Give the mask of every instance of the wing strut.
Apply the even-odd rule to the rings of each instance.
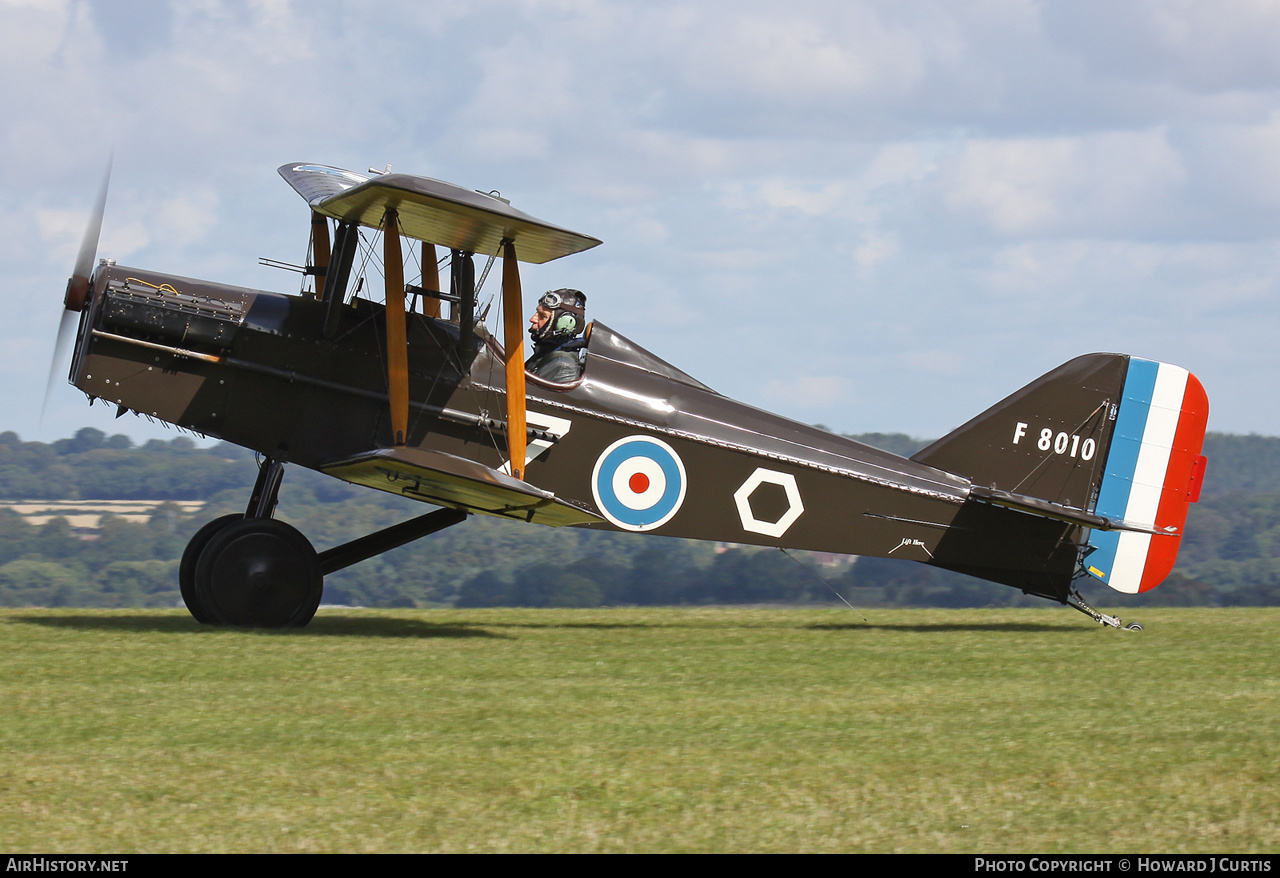
[[[526,397],[523,352],[523,308],[518,265],[514,243],[508,239],[503,241],[503,272],[502,281],[507,402],[507,438],[509,449],[511,473],[516,479],[523,479],[526,451]]]
[[[340,324],[346,291],[353,262],[359,246],[359,228],[354,222],[340,222],[333,242],[330,264],[331,272],[326,270],[325,281],[321,301],[325,302],[325,322],[323,332],[324,338],[331,340],[336,338]]]
[[[401,245],[396,210],[388,209],[385,214],[384,231],[384,271],[386,288],[385,299],[386,340],[389,395],[393,444],[397,446],[405,446],[408,428],[409,397],[408,386],[408,361],[405,304],[405,289]]]
[[[317,298],[323,299],[325,282],[331,254],[329,229],[327,217],[312,210],[313,258],[313,270],[316,278],[315,289]]]
[[[451,315],[451,320],[459,326],[459,337],[457,347],[460,369],[464,372],[469,369],[475,355],[474,344],[475,309],[476,293],[474,255],[471,251],[451,249],[451,289],[456,299],[456,305]]]
[[[424,241],[422,245],[422,285],[425,290],[438,294],[441,290],[437,260],[437,254],[435,245]],[[423,302],[423,314],[428,317],[439,318],[441,309],[440,300],[437,295],[424,295]]]

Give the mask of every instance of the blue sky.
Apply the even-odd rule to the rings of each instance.
[[[1268,0],[1161,0],[794,2],[312,2],[204,0],[0,0],[0,242],[4,424],[26,439],[54,439],[87,425],[140,438],[174,435],[96,406],[62,384],[37,424],[63,288],[109,152],[116,158],[99,255],[142,266],[263,289],[295,291],[297,277],[257,265],[260,255],[300,263],[306,250],[307,208],[274,171],[291,160],[423,174],[502,194],[521,210],[605,240],[599,249],[525,271],[525,290],[580,287],[595,317],[731,397],[844,432],[891,431],[937,437],[1056,365],[1086,351],[1119,351],[1176,363],[1195,371],[1210,393],[1210,430],[1280,434],[1280,125],[1280,5]]]

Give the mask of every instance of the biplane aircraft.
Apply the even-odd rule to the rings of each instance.
[[[1153,589],[1170,571],[1206,465],[1201,450],[1209,405],[1201,383],[1184,368],[1120,354],[1083,355],[1039,378],[908,459],[730,400],[597,320],[587,327],[578,379],[558,385],[526,372],[519,262],[543,263],[595,247],[602,242],[525,214],[497,196],[418,176],[296,163],[278,170],[310,207],[311,236],[302,294],[259,291],[95,261],[106,193],[104,188],[65,294],[64,339],[77,322],[69,380],[90,398],[257,451],[261,466],[245,512],[212,520],[192,537],[178,576],[187,608],[202,624],[274,627],[306,625],[321,601],[323,576],[481,513],[547,525],[594,528],[796,549],[908,559],[980,577],[1072,606],[1106,626],[1123,627],[1120,620],[1089,607],[1077,586],[1089,576],[1125,594]],[[272,516],[286,462],[438,507],[401,524],[319,553],[298,530]],[[501,259],[502,336],[492,335],[477,304],[475,256]],[[364,284],[380,258],[384,287],[374,295]],[[419,282],[406,285],[404,265],[421,264]],[[422,243],[406,255],[404,238]]]

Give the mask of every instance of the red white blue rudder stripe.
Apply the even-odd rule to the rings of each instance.
[[[1197,499],[1205,462],[1201,453],[1209,404],[1204,389],[1194,375],[1178,366],[1130,357],[1095,513],[1127,527],[1150,529],[1156,534],[1133,530],[1091,531],[1085,565],[1088,572],[1119,592],[1140,593],[1161,583],[1174,566],[1189,505]]]

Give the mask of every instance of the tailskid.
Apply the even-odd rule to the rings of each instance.
[[[1123,630],[1138,631],[1143,630],[1143,626],[1136,622],[1125,623],[1117,617],[1103,613],[1091,607],[1076,588],[1072,587],[1066,603],[1069,606],[1090,617],[1095,621],[1104,626]]]

